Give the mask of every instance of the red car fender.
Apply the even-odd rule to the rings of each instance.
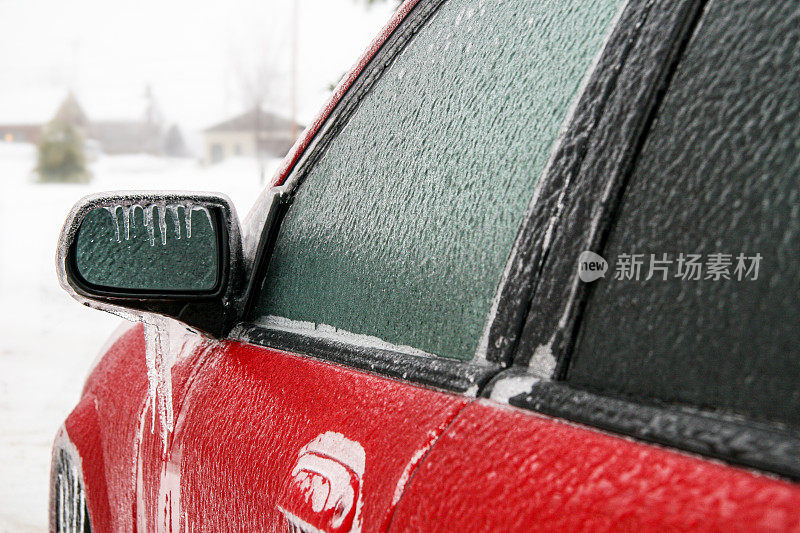
[[[77,450],[79,458],[80,469],[83,475],[83,483],[87,505],[90,510],[92,522],[97,523],[100,531],[111,530],[112,520],[108,496],[108,485],[106,481],[102,429],[95,405],[95,399],[91,396],[84,396],[68,417],[62,429],[56,439],[55,452],[63,448]]]
[[[97,532],[134,530],[136,461],[137,451],[136,438],[143,400],[147,393],[147,382],[144,358],[145,346],[141,324],[131,327],[117,339],[100,359],[87,380],[80,402],[65,421],[65,429],[68,437],[77,450],[81,460],[92,529]]]
[[[145,359],[145,340],[142,324],[134,324],[117,339],[100,359],[88,378],[78,405],[64,422],[67,437],[80,455],[92,528],[96,532],[132,531],[148,524],[149,512],[143,514],[142,509],[154,510],[159,508],[163,471],[167,466],[159,431],[153,425]],[[202,363],[207,349],[215,344],[191,333],[185,340],[193,342],[185,343],[172,372],[173,384],[173,410],[178,417],[193,375]]]

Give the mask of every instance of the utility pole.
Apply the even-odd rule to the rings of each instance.
[[[291,47],[291,63],[290,86],[291,112],[291,133],[293,142],[297,139],[298,133],[297,110],[297,72],[298,38],[298,0],[292,0],[292,24]]]

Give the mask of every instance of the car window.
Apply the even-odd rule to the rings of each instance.
[[[800,32],[800,6],[793,0],[762,3],[737,0],[713,0],[709,5],[677,68],[623,197],[619,214],[602,253],[611,266],[606,278],[595,282],[566,378],[577,386],[625,396],[731,412],[766,421],[800,424],[800,308],[800,99],[800,71],[797,67]]]
[[[471,359],[476,351],[499,282],[520,222],[570,105],[618,9],[619,0],[500,0],[451,0],[444,3],[365,96],[352,117],[304,179],[282,225],[255,313],[261,323],[292,323],[375,338],[383,342],[449,358]]]

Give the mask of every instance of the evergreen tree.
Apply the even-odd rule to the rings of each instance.
[[[89,127],[89,121],[84,111],[73,92],[70,90],[64,100],[59,107],[53,119],[55,121],[68,123],[77,128],[84,130]]]
[[[88,183],[91,179],[91,174],[87,171],[84,150],[84,139],[79,129],[69,121],[62,120],[57,117],[44,127],[38,146],[38,164],[36,169],[39,181],[44,182],[71,183]]]
[[[163,153],[170,157],[185,157],[188,153],[188,151],[182,134],[179,128],[176,124],[173,124],[167,131],[164,137],[163,146]]]

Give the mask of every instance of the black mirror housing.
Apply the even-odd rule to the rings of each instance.
[[[82,304],[134,319],[147,314],[155,314],[177,319],[192,328],[219,338],[227,333],[239,317],[245,276],[242,255],[242,241],[238,217],[230,200],[224,195],[208,193],[154,192],[112,192],[86,196],[74,206],[62,230],[57,251],[57,269],[61,286]]]

